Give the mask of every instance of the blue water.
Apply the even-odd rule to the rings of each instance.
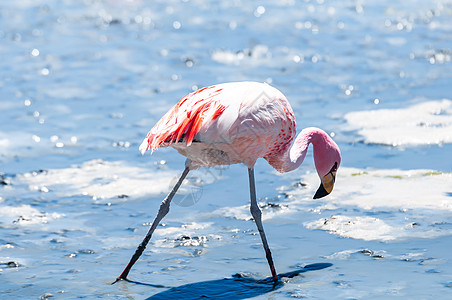
[[[138,147],[146,133],[165,112],[184,95],[198,88],[221,82],[248,80],[267,82],[281,90],[292,104],[299,128],[316,126],[333,133],[343,155],[342,166],[351,168],[402,169],[427,169],[452,173],[451,144],[401,148],[363,143],[356,132],[347,128],[343,116],[347,112],[385,108],[394,110],[429,100],[451,99],[452,94],[452,1],[280,1],[142,1],[136,0],[1,1],[0,10],[0,173],[2,182],[0,189],[0,224],[0,299],[69,299],[80,298],[145,299],[194,297],[204,288],[234,300],[255,297],[262,299],[298,298],[321,299],[448,299],[452,291],[452,262],[450,236],[382,242],[339,237],[324,231],[306,229],[302,223],[332,214],[328,211],[317,216],[308,210],[298,210],[288,217],[280,216],[263,222],[279,273],[300,272],[274,288],[265,280],[269,272],[253,221],[210,213],[225,206],[236,207],[247,204],[249,196],[246,168],[239,165],[197,173],[200,178],[215,177],[209,184],[201,184],[202,191],[191,206],[174,205],[164,222],[167,227],[181,228],[190,223],[209,224],[202,228],[194,229],[188,245],[181,245],[181,239],[159,237],[153,240],[130,274],[131,282],[110,283],[119,275],[146,231],[164,195],[130,196],[134,191],[99,200],[86,193],[57,190],[54,182],[48,182],[49,191],[35,189],[21,178],[26,173],[73,168],[95,159],[110,162],[121,161],[159,177],[159,170],[182,171],[184,160],[175,150],[166,149],[141,157]],[[314,169],[310,155],[301,169],[280,177],[262,159],[256,165],[257,194],[261,201],[284,203],[284,195],[278,188],[295,184],[303,174]],[[9,218],[5,207],[23,209],[25,205],[42,213],[35,223],[12,213],[13,219]],[[447,210],[431,212],[450,230],[452,215]],[[334,214],[362,211],[352,207],[337,207]],[[370,213],[383,218],[387,212],[383,209]],[[95,181],[106,185],[108,173]],[[350,255],[333,255],[348,250]]]

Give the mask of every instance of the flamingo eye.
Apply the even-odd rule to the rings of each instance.
[[[330,172],[337,172],[337,168],[338,164],[336,161],[335,163],[331,169]]]

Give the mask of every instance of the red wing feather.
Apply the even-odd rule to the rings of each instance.
[[[145,150],[154,150],[161,146],[169,146],[170,144],[180,142],[180,138],[188,146],[192,143],[194,138],[199,131],[204,121],[207,117],[213,120],[217,119],[225,110],[225,106],[221,104],[218,97],[221,92],[221,88],[211,92],[213,87],[204,88],[188,95],[183,98],[164,115],[150,131],[147,136],[147,146]]]

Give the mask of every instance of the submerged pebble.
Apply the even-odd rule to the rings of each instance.
[[[191,237],[185,235],[180,237],[175,240],[177,246],[190,247],[194,247],[203,246],[208,240],[209,239],[205,236],[195,236]]]
[[[40,299],[42,300],[49,299],[54,297],[54,295],[50,293],[46,293],[42,295],[41,294]]]
[[[86,254],[94,254],[95,252],[94,250],[90,249],[80,249],[82,250],[78,250],[77,253]]]
[[[14,261],[10,261],[6,263],[4,263],[2,264],[10,268],[18,268],[20,266],[18,262]]]

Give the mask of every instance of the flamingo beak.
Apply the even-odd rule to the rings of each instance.
[[[330,171],[329,173],[322,177],[320,186],[315,194],[313,198],[316,199],[324,197],[331,193],[333,189],[335,181],[336,173],[336,171]]]

